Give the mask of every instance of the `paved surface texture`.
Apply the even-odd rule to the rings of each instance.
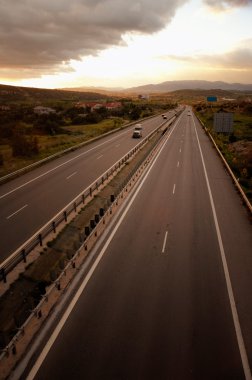
[[[139,189],[120,222],[111,234],[109,244],[104,242],[103,257],[76,299],[68,301],[77,302],[68,318],[63,318],[61,327],[49,337],[43,353],[33,367],[29,377],[25,373],[24,378],[48,379],[112,379],[129,380],[133,379],[206,380],[232,380],[249,379],[249,365],[252,361],[252,312],[251,293],[252,285],[251,228],[246,213],[232,184],[211,144],[195,118],[185,113],[172,132],[151,170]],[[230,293],[236,304],[230,306]],[[238,312],[238,322],[234,315],[234,311]]]
[[[135,146],[139,143],[139,139],[133,139],[132,134],[133,126],[126,129],[110,135],[48,163],[28,173],[5,184],[1,185],[0,190],[0,227],[1,231],[0,250],[0,262],[3,262],[7,257],[36,232],[85,189],[89,187],[93,182]],[[160,125],[163,121],[161,115],[142,122],[143,128],[143,136],[145,136]],[[174,111],[167,113],[169,119],[174,115]]]

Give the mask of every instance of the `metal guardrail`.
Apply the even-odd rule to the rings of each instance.
[[[128,123],[119,127],[119,128],[114,129],[91,139],[75,145],[62,151],[58,152],[43,159],[35,162],[31,164],[6,175],[2,177],[0,177],[0,185],[6,182],[11,179],[15,178],[31,170],[44,164],[45,163],[62,156],[70,152],[78,149],[93,142],[117,132],[122,129],[124,129],[133,125],[138,121],[134,121],[129,123]],[[155,117],[158,115],[153,115],[142,119],[138,122],[150,119]]]
[[[132,158],[151,137],[158,132],[161,127],[166,123],[171,124],[176,117],[174,116],[170,119],[165,121],[143,139],[132,149],[97,179],[87,188],[82,192],[62,210],[20,247],[7,258],[4,262],[0,264],[0,281],[7,282],[7,274],[11,272],[20,262],[26,263],[27,257],[37,246],[43,246],[43,240],[52,232],[56,233],[57,227],[63,222],[68,223],[68,217],[72,212],[77,211],[78,206],[82,205],[84,206],[85,202],[88,197],[92,196],[93,192],[98,190],[110,176],[114,174],[123,165]]]
[[[50,285],[40,301],[32,311],[26,320],[5,348],[0,352],[0,361],[2,364],[2,371],[0,378],[5,380],[9,375],[10,369],[14,367],[22,356],[33,338],[43,324],[48,315],[58,301],[60,297],[71,282],[77,271],[79,271],[87,256],[98,238],[105,229],[108,223],[118,206],[123,203],[124,199],[130,192],[137,180],[145,170],[146,165],[152,160],[159,145],[160,140],[162,136],[161,135],[154,147],[152,146],[146,153],[142,159],[132,170],[125,180],[123,185],[116,195],[114,200],[103,215],[99,220],[95,227],[76,251],[74,255],[69,259],[66,265],[56,280]],[[162,135],[163,135],[176,117],[169,119],[167,126]],[[154,135],[167,121],[159,126],[151,135]],[[150,134],[145,138],[151,138]]]
[[[233,182],[235,185],[241,197],[243,202],[247,209],[250,214],[252,215],[252,206],[250,202],[239,183],[232,170],[228,164],[226,160],[218,147],[214,139],[209,130],[205,126],[201,119],[196,115],[197,118],[204,129],[206,133],[209,137],[214,146],[224,165],[227,171],[231,177]]]

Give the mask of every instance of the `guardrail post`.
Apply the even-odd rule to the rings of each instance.
[[[95,221],[96,220],[90,220],[90,225],[91,229],[94,229],[96,224]]]
[[[64,211],[64,217],[66,223],[67,221],[67,213],[68,212]]]
[[[27,262],[26,257],[26,253],[24,248],[21,253],[23,258],[24,263],[26,263]]]
[[[4,283],[8,282],[7,281],[5,270],[3,267],[1,270],[1,276],[3,280]]]
[[[90,194],[90,198],[92,195],[92,188],[90,188],[89,192]]]
[[[41,247],[43,243],[42,242],[42,234],[39,234],[38,239],[39,237],[39,243]]]
[[[52,225],[54,233],[56,233],[56,224],[54,220],[52,223]]]
[[[74,210],[76,213],[77,209],[76,202],[74,202]]]
[[[85,201],[85,196],[86,195],[82,194],[82,202],[84,205]]]

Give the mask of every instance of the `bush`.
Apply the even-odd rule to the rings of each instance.
[[[232,133],[229,137],[229,142],[232,143],[237,141],[237,137],[233,134]]]
[[[37,137],[27,136],[21,133],[17,132],[15,132],[12,137],[11,145],[12,147],[12,153],[14,157],[19,156],[30,157],[39,153],[39,150],[38,141]]]

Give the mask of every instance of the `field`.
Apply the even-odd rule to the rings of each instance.
[[[40,160],[54,154],[89,140],[93,138],[117,128],[128,122],[119,118],[114,118],[112,119],[106,119],[97,124],[81,125],[71,125],[66,127],[62,127],[62,133],[53,135],[33,135],[38,139],[39,154],[31,157],[14,157],[12,154],[12,147],[8,144],[0,144],[0,153],[3,157],[3,164],[0,168],[0,177],[6,175]]]

